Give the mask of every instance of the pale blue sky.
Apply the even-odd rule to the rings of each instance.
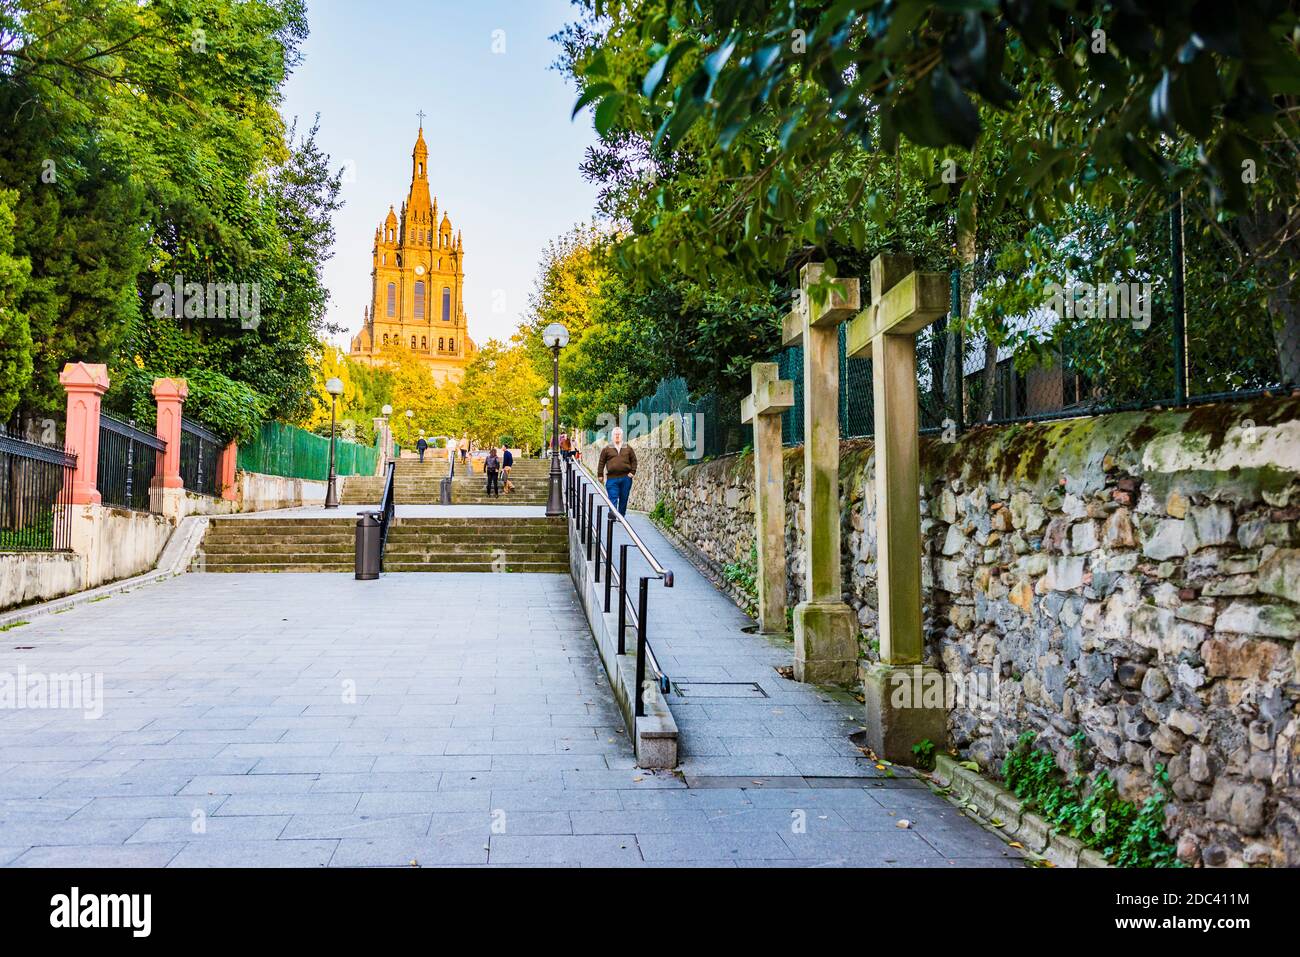
[[[308,13],[311,33],[304,47],[305,59],[287,84],[282,111],[287,120],[299,116],[300,128],[320,112],[319,142],[338,166],[347,163],[356,176],[343,187],[344,208],[335,215],[336,251],[325,272],[331,295],[330,318],[348,329],[340,345],[359,329],[370,289],[370,253],[375,229],[392,205],[398,209],[407,192],[419,110],[424,110],[432,193],[463,235],[466,252],[465,300],[471,336],[478,342],[511,335],[526,310],[540,252],[547,241],[592,214],[595,190],[577,172],[585,147],[594,140],[589,112],[569,121],[575,93],[562,75],[549,68],[559,49],[549,40],[576,12],[566,0],[391,0],[382,4],[353,0],[311,0]],[[494,40],[504,40],[504,53],[493,53]]]

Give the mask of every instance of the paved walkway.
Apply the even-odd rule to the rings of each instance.
[[[457,865],[644,866],[947,865],[1014,866],[1013,852],[908,777],[885,778],[860,759],[845,737],[857,719],[852,705],[781,679],[771,668],[789,652],[737,630],[746,620],[678,557],[676,589],[652,593],[657,648],[686,694],[673,696],[688,754],[680,773],[638,771],[568,577],[555,575],[391,574],[374,583],[339,575],[187,575],[12,628],[0,637],[0,676],[83,672],[102,676],[102,696],[80,702],[102,717],[68,709],[0,709],[0,863],[15,866],[412,866]],[[767,697],[712,696],[689,681],[755,681]],[[663,602],[677,600],[677,625]]]

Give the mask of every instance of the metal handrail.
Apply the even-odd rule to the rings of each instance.
[[[604,612],[610,613],[615,572],[613,558],[613,531],[616,524],[621,524],[631,542],[620,544],[617,576],[618,596],[617,653],[626,654],[626,632],[629,614],[635,627],[637,639],[634,716],[645,716],[644,697],[647,668],[656,676],[656,685],[664,694],[669,690],[670,680],[658,661],[648,639],[648,583],[654,577],[670,589],[674,582],[673,573],[656,559],[624,516],[619,513],[598,481],[583,463],[572,458],[565,462],[566,474],[564,485],[567,508],[575,530],[581,537],[587,560],[594,560],[594,584],[602,582],[602,556],[604,567]],[[640,577],[635,609],[629,607],[631,598],[627,584],[627,553],[630,546],[636,547],[655,574]],[[602,516],[606,521],[602,540]]]
[[[379,563],[380,572],[383,571],[384,554],[389,526],[395,514],[395,495],[394,491],[395,461],[389,461],[386,466],[384,487],[379,509],[377,513],[380,526]]]

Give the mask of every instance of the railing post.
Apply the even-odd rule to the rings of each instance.
[[[1171,248],[1171,308],[1173,324],[1174,382],[1174,403],[1179,406],[1187,404],[1188,376],[1185,307],[1185,260],[1183,226],[1183,194],[1179,191],[1174,194],[1169,216]]]
[[[77,458],[70,491],[72,504],[100,504],[102,499],[97,486],[101,399],[110,385],[106,365],[78,362],[66,364],[58,379],[67,394],[65,445]]]
[[[152,392],[157,404],[156,435],[166,443],[163,453],[157,457],[156,472],[151,484],[151,510],[175,519],[180,519],[181,493],[184,484],[181,474],[182,408],[189,393],[185,379],[159,378],[154,381]]]
[[[620,546],[619,575],[618,627],[617,631],[618,639],[618,654],[625,654],[626,609],[627,591],[626,583],[627,565],[627,552],[629,545],[625,543]]]
[[[237,492],[235,484],[238,445],[232,441],[223,448],[218,459],[218,481],[221,487],[221,498],[228,501],[234,501],[237,497]]]
[[[604,508],[603,504],[597,506],[595,517],[595,525],[596,533],[594,537],[596,543],[596,547],[594,569],[594,582],[598,584],[601,580],[601,570],[599,540]],[[588,555],[589,561],[592,556],[589,549]]]
[[[607,530],[605,552],[605,560],[606,564],[605,579],[604,612],[610,612],[613,563],[613,532],[615,521],[612,511],[607,517]]]
[[[591,523],[594,510],[595,496],[595,492],[589,492],[587,496],[586,521],[584,541],[586,548],[588,561],[591,557],[590,543],[591,545]]]
[[[640,577],[639,585],[637,633],[635,716],[639,717],[644,715],[643,687],[645,679],[646,637],[648,602],[648,578]]]

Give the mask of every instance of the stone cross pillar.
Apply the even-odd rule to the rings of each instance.
[[[183,481],[180,471],[180,462],[183,404],[188,395],[188,387],[185,379],[159,378],[154,381],[152,392],[157,406],[156,435],[167,443],[164,453],[158,457],[156,472],[151,484],[151,510],[175,520],[179,520],[181,501],[183,497]]]
[[[851,608],[843,602],[841,559],[839,491],[839,387],[838,324],[858,312],[860,296],[858,279],[836,279],[829,297],[818,304],[808,290],[823,279],[821,264],[809,264],[802,269],[798,307],[785,318],[783,344],[803,346],[803,398],[805,422],[803,507],[805,518],[805,562],[807,599],[794,608],[795,680],[819,683],[845,683],[853,680],[857,662],[857,622]]]
[[[65,434],[65,446],[78,456],[72,480],[71,504],[101,504],[101,496],[97,487],[101,400],[110,385],[106,365],[78,362],[66,364],[58,378],[67,395]]]
[[[781,412],[793,407],[793,382],[779,379],[779,367],[774,363],[754,363],[751,370],[752,393],[742,401],[741,422],[753,425],[755,512],[758,565],[758,619],[761,633],[783,634],[785,630],[786,590],[785,519]]]
[[[863,684],[867,710],[867,743],[882,759],[910,760],[912,745],[926,737],[940,747],[946,739],[946,708],[934,704],[935,695],[924,691],[939,682],[921,666],[924,654],[921,596],[921,540],[919,506],[919,429],[915,345],[916,333],[949,311],[950,281],[947,273],[915,273],[910,255],[877,255],[871,265],[871,306],[850,322],[846,331],[846,354],[851,358],[873,358],[877,557],[880,664],[865,671]]]

